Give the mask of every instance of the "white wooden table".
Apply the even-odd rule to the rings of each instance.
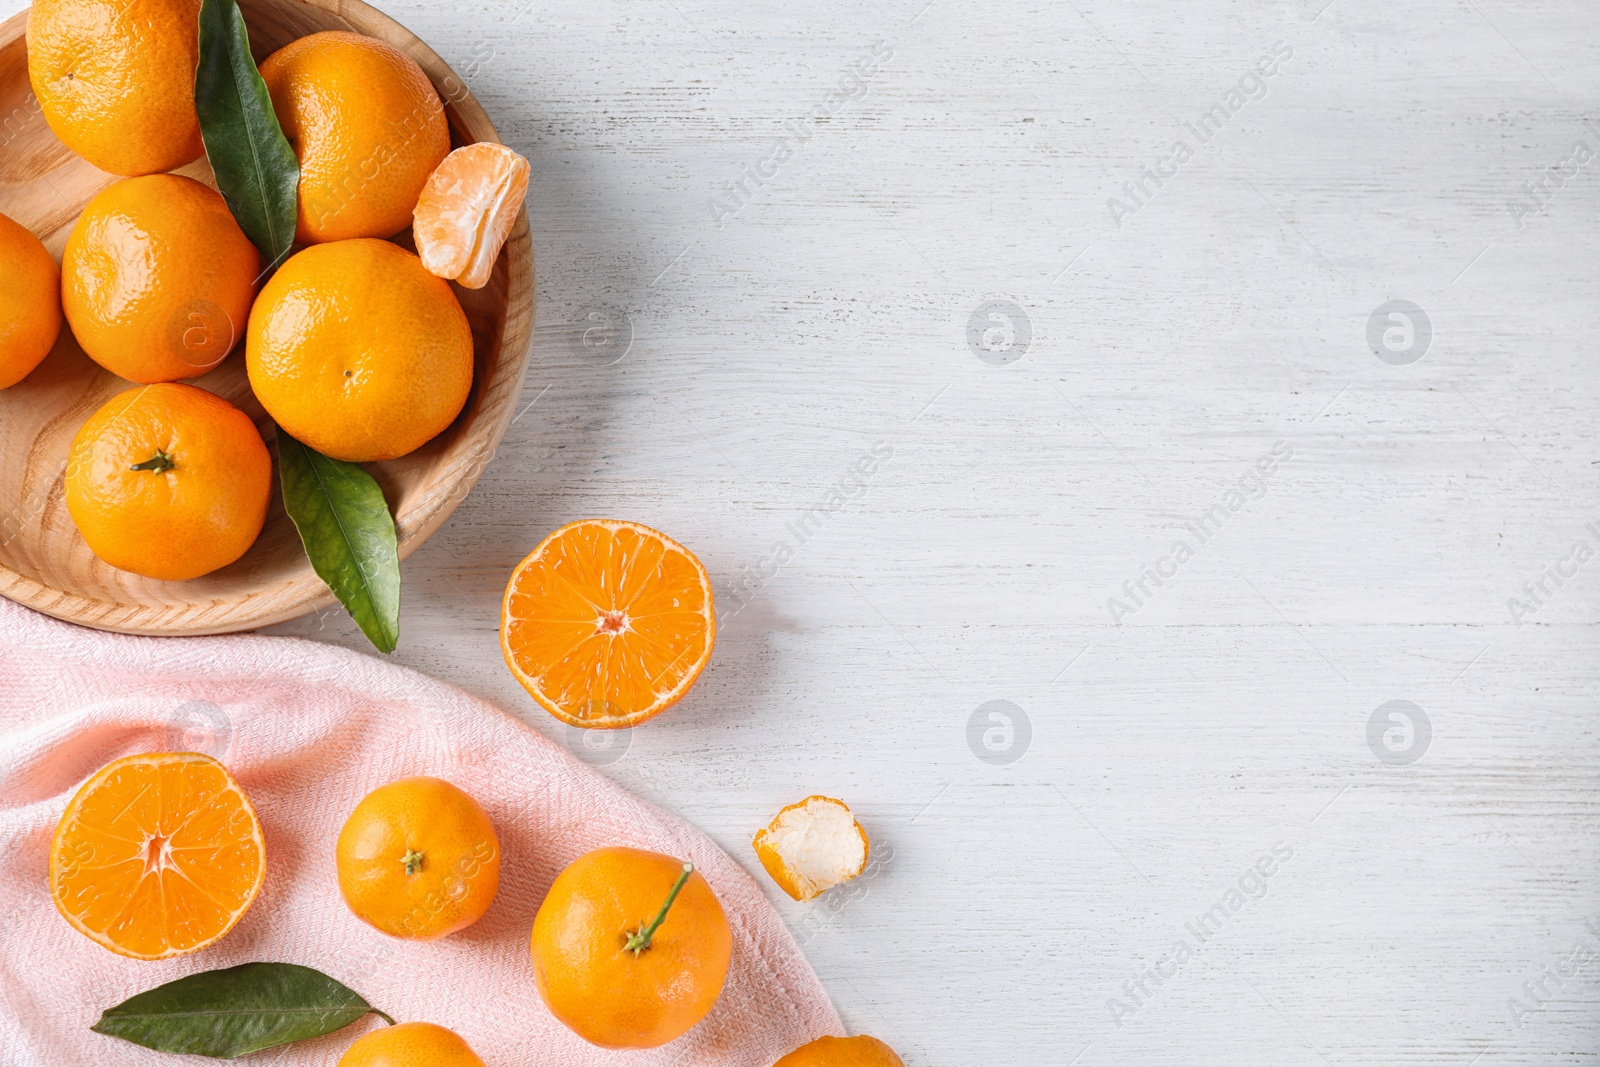
[[[1600,1046],[1600,734],[1599,546],[1600,22],[1590,0],[1220,0],[750,4],[690,0],[396,0],[385,7],[456,66],[535,173],[529,203],[539,267],[539,324],[521,412],[483,482],[406,569],[401,660],[515,710],[540,732],[579,745],[525,696],[500,662],[495,621],[508,569],[556,524],[594,514],[650,522],[697,550],[717,580],[725,627],[703,681],[676,710],[587,757],[630,788],[688,815],[755,871],[748,838],[780,805],[822,791],[854,806],[883,858],[870,878],[811,907],[776,898],[851,1027],[889,1040],[912,1065],[1590,1064]],[[349,620],[332,610],[278,630],[362,648]],[[850,471],[876,448],[881,460],[857,486]]]

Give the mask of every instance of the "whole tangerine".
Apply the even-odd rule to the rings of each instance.
[[[300,161],[298,241],[305,244],[362,237],[387,238],[407,228],[426,180],[450,150],[450,136],[442,102],[425,72],[410,56],[388,44],[353,32],[325,31],[298,38],[270,55],[259,67],[282,129]]]
[[[393,459],[416,449],[448,427],[468,400],[473,374],[473,339],[468,321],[448,282],[427,272],[416,255],[386,241],[363,239],[314,245],[292,256],[265,285],[248,319],[246,350],[248,375],[254,393],[279,426],[297,440],[335,459],[359,462]]]
[[[199,0],[34,0],[27,21],[27,65],[32,89],[49,127],[66,146],[101,170],[127,176],[151,174],[176,168],[200,158],[203,148],[194,97],[198,50]]]
[[[101,366],[131,381],[149,384],[196,377],[218,366],[242,335],[256,290],[260,255],[236,222],[220,194],[192,178],[171,174],[156,174],[117,181],[90,200],[67,239],[62,262],[62,299],[66,318],[84,351]]]
[[[479,804],[467,793],[447,781],[431,777],[413,777],[392,782],[369,793],[350,814],[337,839],[336,862],[341,895],[354,914],[383,933],[412,940],[434,940],[476,923],[493,901],[499,884],[500,848],[492,822]]]
[[[554,1016],[586,1041],[607,1048],[653,1048],[671,1041],[689,1031],[711,1010],[722,990],[732,954],[732,937],[726,915],[706,880],[689,865],[664,854],[623,847],[608,847],[585,854],[559,873],[535,916],[530,942],[537,989]]]
[[[54,346],[62,323],[59,272],[56,262],[33,233],[7,216],[0,214],[0,390],[14,385],[34,370]]]
[[[72,443],[64,483],[66,508],[95,556],[119,569],[162,580],[187,580],[207,574],[239,559],[253,545],[264,524],[271,488],[271,458],[251,418],[227,401],[195,386],[166,383],[128,389],[114,397],[85,422]]]
[[[423,1022],[408,1022],[386,1027],[366,1034],[353,1043],[338,1061],[338,1067],[484,1067],[483,1061],[460,1036],[445,1027]]]
[[[903,1061],[889,1046],[873,1037],[862,1035],[848,1038],[824,1036],[795,1049],[778,1060],[772,1067],[904,1067]]]

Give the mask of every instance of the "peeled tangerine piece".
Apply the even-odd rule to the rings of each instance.
[[[784,891],[798,901],[808,901],[830,888],[861,875],[867,863],[870,841],[843,801],[816,794],[782,809],[769,825],[757,833],[752,843],[764,868]]]
[[[503,145],[485,142],[465,146],[451,151],[428,178],[414,210],[413,233],[418,254],[429,272],[475,290],[487,284],[497,257],[515,223],[528,187],[530,167],[526,159]]]

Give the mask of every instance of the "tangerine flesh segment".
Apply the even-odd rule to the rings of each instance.
[[[669,707],[688,691],[709,659],[715,639],[714,599],[708,573],[690,551],[666,536],[640,524],[610,520],[582,520],[556,530],[513,570],[503,602],[501,636],[503,653],[514,674],[534,699],[559,719],[581,727],[622,728],[641,722]]]
[[[265,873],[265,843],[252,805],[227,770],[211,757],[196,753],[132,755],[108,764],[88,780],[68,805],[55,833],[50,859],[50,887],[56,907],[72,926],[111,951],[136,958],[159,959],[194,952],[217,941],[237,923],[258,893]]]
[[[516,221],[528,188],[530,167],[526,159],[502,144],[482,142],[455,149],[442,161],[427,180],[413,213],[413,234],[420,259],[431,273],[477,290],[487,283],[498,255]]]

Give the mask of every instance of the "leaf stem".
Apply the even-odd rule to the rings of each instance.
[[[649,948],[654,934],[664,921],[668,912],[694,869],[691,863],[685,863],[680,874],[656,917],[645,927],[627,934],[624,950],[633,953],[636,959],[644,950]]]
[[[386,1013],[376,1008],[369,1007],[369,1012],[385,1021],[387,1025],[393,1026],[396,1025],[396,1020]]]

